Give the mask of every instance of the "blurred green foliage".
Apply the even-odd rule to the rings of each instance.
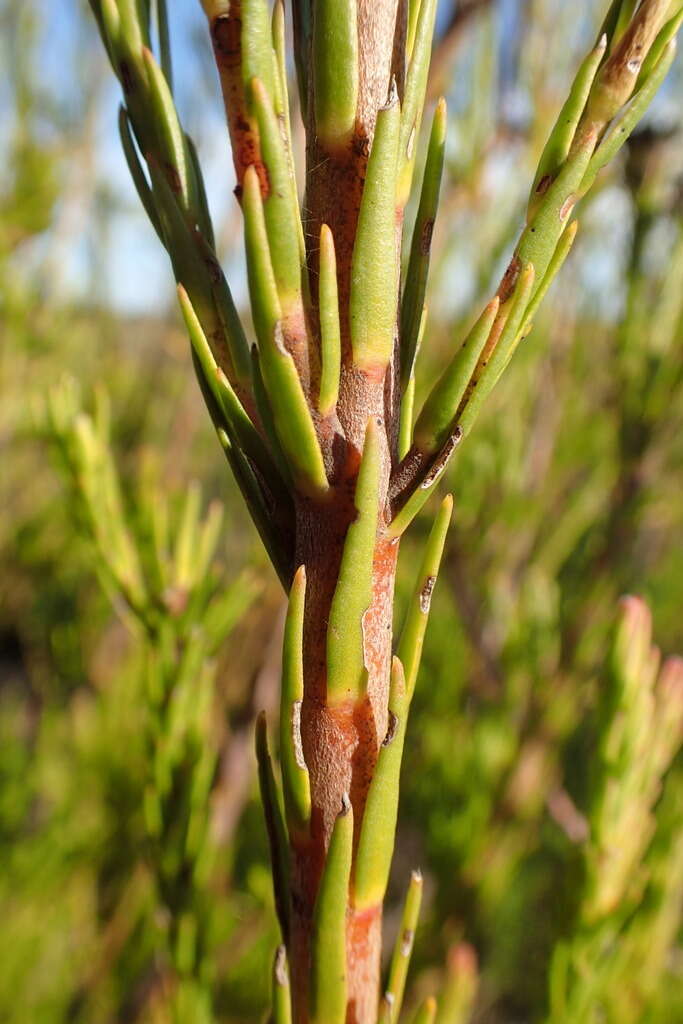
[[[120,316],[98,305],[45,299],[35,261],[24,254],[38,238],[47,249],[70,159],[40,128],[49,111],[29,61],[14,60],[11,70],[13,123],[0,198],[0,284],[3,319],[0,370],[0,1020],[12,1022],[259,1021],[268,1002],[269,959],[276,935],[261,815],[254,801],[253,718],[276,694],[281,609],[278,589],[226,473],[196,390],[183,337],[175,321]],[[653,612],[655,637],[666,653],[683,648],[680,610],[683,605],[683,229],[680,124],[652,121],[582,215],[580,239],[550,302],[459,456],[454,521],[434,602],[405,754],[399,836],[392,883],[397,913],[386,915],[390,950],[411,866],[422,865],[426,891],[415,951],[414,1006],[431,987],[436,964],[447,962],[449,998],[463,1021],[509,1024],[519,1021],[683,1022],[683,784],[675,713],[668,742],[648,719],[656,690],[652,672],[632,669],[623,650],[624,615],[614,635],[618,596],[629,590],[644,594]],[[496,59],[500,34],[513,31],[497,7],[468,24],[458,59],[454,133],[431,306],[432,351],[423,352],[425,380],[450,343],[455,301],[448,284],[459,274],[463,290],[482,295],[498,271],[522,212],[525,185],[578,44],[574,21],[551,0],[533,0],[534,18],[516,25],[514,66]],[[596,913],[596,886],[612,843],[630,849],[628,880]],[[411,561],[430,524],[428,514],[406,542],[398,604],[399,618],[412,585]],[[17,52],[36,54],[31,20],[14,25]],[[502,96],[535,99],[525,117],[501,108]],[[210,502],[205,506],[191,480],[200,478]],[[630,734],[620,759],[609,754]]]

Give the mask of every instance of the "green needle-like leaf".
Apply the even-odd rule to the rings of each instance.
[[[214,422],[217,436],[249,511],[255,526],[285,591],[289,590],[292,570],[290,553],[287,548],[286,538],[282,536],[280,529],[273,523],[271,510],[264,498],[263,492],[246,457],[239,449],[232,445],[226,431]],[[211,403],[207,402],[209,413],[213,412]]]
[[[197,221],[201,234],[212,251],[215,251],[215,239],[204,181],[195,145],[191,138],[186,133],[184,136],[186,148],[194,177],[196,192],[196,208]]]
[[[353,811],[348,797],[344,795],[342,808],[334,825],[315,905],[311,941],[310,998],[310,1024],[345,1024],[347,996],[346,975],[346,915],[353,846]]]
[[[493,351],[480,361],[471,381],[471,388],[464,398],[457,416],[457,421],[466,437],[484,401],[493,389],[509,360],[511,353],[518,342],[521,329],[526,321],[525,315],[532,297],[535,279],[535,269],[532,263],[527,263],[521,271],[512,296],[509,302],[509,309],[502,331]]]
[[[292,487],[292,476],[290,467],[284,453],[278,437],[269,400],[263,380],[258,349],[255,344],[252,349],[252,372],[254,392],[254,398],[259,417],[273,457],[280,472],[290,488]]]
[[[283,939],[287,941],[289,933],[290,898],[289,891],[289,861],[287,837],[278,790],[268,746],[267,727],[265,713],[261,712],[258,717],[256,725],[256,752],[260,792],[269,844],[275,903]]]
[[[119,130],[122,146],[128,167],[135,187],[144,209],[162,244],[165,243],[162,228],[154,201],[154,197],[147,178],[139,159],[132,132],[128,115],[124,107],[119,106]]]
[[[486,307],[462,343],[458,351],[427,398],[416,423],[414,431],[414,445],[422,452],[437,452],[446,441],[453,428],[454,419],[473,373],[489,336],[499,308],[499,301],[496,296]]]
[[[292,186],[289,156],[273,106],[262,82],[258,78],[251,81],[252,105],[258,125],[262,159],[268,172],[268,191],[263,203],[265,222],[274,277],[281,305],[285,311],[294,303],[301,304],[302,267],[299,240],[302,233],[298,204]]]
[[[241,67],[244,86],[247,93],[254,78],[259,78],[263,82],[267,95],[272,99],[277,93],[276,81],[278,73],[272,39],[271,16],[267,0],[241,0]]]
[[[683,22],[683,5],[664,25],[655,40],[642,65],[636,85],[636,91],[640,89],[650,77],[655,68],[659,63],[667,47],[676,35]],[[672,11],[674,6],[672,3]]]
[[[378,423],[373,418],[368,422],[354,499],[356,517],[348,528],[336,587],[330,609],[327,634],[327,704],[334,704],[359,697],[365,690],[366,667],[364,662],[363,617],[371,603],[373,556],[377,532],[380,470],[380,441]]]
[[[388,105],[379,111],[363,190],[352,260],[349,308],[352,352],[354,364],[365,371],[381,373],[390,361],[394,340],[398,282],[396,263],[396,181],[400,110],[398,98],[394,87]]]
[[[511,296],[499,307],[497,316],[452,422],[452,427],[444,444],[425,464],[419,449],[415,445],[413,451],[423,464],[422,476],[418,477],[418,482],[403,499],[393,517],[389,530],[390,536],[400,536],[423,505],[436,485],[462,438],[468,433],[483,402],[495,385],[520,339],[533,289],[535,276],[533,264],[527,264],[520,272]]]
[[[415,366],[422,344],[426,328],[428,310],[426,304],[422,311],[416,348],[413,360],[413,370],[410,376],[401,400],[398,445],[399,460],[403,460],[412,446],[413,438],[413,426],[415,391]]]
[[[617,43],[632,19],[635,9],[641,0],[622,0],[615,26],[612,38],[612,48]]]
[[[161,68],[171,94],[173,94],[173,74],[169,24],[168,19],[167,0],[156,0],[156,10],[160,57]]]
[[[188,163],[183,131],[180,125],[170,89],[162,71],[150,50],[145,47],[142,52],[148,82],[151,113],[157,134],[160,151],[158,155],[164,158],[165,170],[171,174],[171,184],[173,191],[182,199],[182,205],[185,210],[190,209],[191,199],[188,172]]]
[[[398,447],[399,460],[402,460],[411,448],[413,436],[413,421],[415,394],[415,377],[413,373],[409,379],[404,392],[401,402]]]
[[[291,182],[291,188],[294,202],[297,208],[297,218],[301,234],[300,239],[301,257],[302,265],[305,259],[305,248],[301,220],[298,209],[298,194],[292,152],[292,137],[288,91],[285,12],[283,0],[277,0],[273,8],[272,25],[273,47],[275,53],[278,85],[277,95],[273,105],[276,115],[284,126],[284,139]]]
[[[117,74],[117,43],[120,26],[120,20],[115,0],[89,0],[89,4],[95,18],[106,51],[112,66]]]
[[[318,306],[319,304],[321,355],[321,373],[318,406],[321,415],[326,416],[330,415],[336,406],[339,388],[341,349],[337,273],[335,248],[332,233],[328,226],[323,223],[320,233]]]
[[[607,47],[607,37],[603,35],[596,46],[585,58],[578,71],[573,83],[568,97],[560,112],[556,124],[551,133],[542,154],[531,191],[528,208],[528,219],[532,219],[551,183],[566,160],[578,125],[584,110],[592,84]]]
[[[409,197],[426,90],[431,53],[437,4],[437,0],[421,0],[415,32],[415,39],[407,71],[400,130],[397,202],[400,209],[404,207]]]
[[[271,262],[259,181],[255,168],[250,165],[245,174],[243,188],[243,205],[248,275],[254,322],[259,343],[260,365],[277,435],[296,481],[303,491],[314,497],[324,493],[328,487],[322,455],[308,405],[292,356],[285,350],[281,326],[281,309]]]
[[[271,1020],[272,1024],[291,1024],[292,1019],[291,1008],[291,994],[287,961],[286,947],[282,944],[277,950],[274,959],[272,971],[272,998]]]
[[[282,317],[282,313],[271,260],[259,178],[254,166],[249,166],[245,174],[243,186],[242,207],[244,216],[246,257],[253,319],[261,353],[272,347],[274,332]]]
[[[398,806],[400,769],[406,728],[409,699],[403,668],[399,659],[393,658],[389,706],[389,721],[387,733],[380,749],[374,774],[369,789],[361,826],[356,856],[354,876],[354,902],[357,909],[362,910],[381,904],[386,890],[393,852]]]
[[[575,203],[580,196],[580,187],[595,148],[596,136],[595,131],[589,131],[574,147],[572,154],[546,192],[533,217],[521,236],[515,255],[522,266],[533,262],[536,278],[536,287],[540,286]]]
[[[149,9],[147,5],[140,4],[138,0],[116,0],[121,20],[122,33],[133,48],[141,48],[150,45],[149,28]]]
[[[192,346],[206,383],[222,413],[226,430],[231,438],[253,462],[269,485],[274,485],[276,491],[285,491],[285,484],[261,437],[250,420],[225,375],[217,365],[201,326],[185,289],[179,284],[178,289],[179,301]]]
[[[418,20],[421,6],[421,0],[408,0],[408,12],[406,36],[406,56],[409,62],[412,55],[414,46]]]
[[[336,149],[348,142],[354,129],[358,92],[358,53],[357,0],[316,0],[313,24],[312,65],[316,132],[319,140],[325,148]]]
[[[277,0],[274,4],[271,19],[271,29],[272,45],[275,56],[276,68],[275,92],[272,102],[273,108],[278,116],[285,119],[287,141],[292,137],[289,128],[289,114],[287,96],[287,76],[286,29],[284,5],[283,0]]]
[[[305,566],[301,566],[295,575],[290,593],[284,634],[280,718],[280,759],[286,817],[290,832],[307,832],[310,819],[311,803],[309,776],[303,754],[300,725],[301,709],[304,693],[303,654],[303,635],[306,580]]]
[[[573,221],[567,227],[562,235],[542,281],[527,308],[525,315],[525,325],[523,335],[528,334],[534,317],[555,277],[559,272],[572,249],[578,228],[578,221]]]
[[[312,24],[313,20],[312,9],[313,0],[292,0],[293,39],[294,49],[294,57],[300,105],[304,122],[307,118],[309,66],[310,62],[310,46],[312,34]]]
[[[447,122],[446,102],[442,98],[437,104],[431,130],[419,204],[414,227],[401,307],[400,337],[401,351],[401,380],[404,390],[412,374],[424,304],[431,250],[432,234],[438,205],[440,186],[444,162]]]
[[[432,597],[438,574],[446,537],[452,514],[453,500],[451,495],[447,495],[442,501],[428,538],[414,591],[409,604],[398,647],[398,656],[404,668],[406,687],[409,700],[412,699],[420,663],[423,643],[429,616]]]
[[[250,359],[244,332],[236,312],[230,291],[213,252],[197,232],[192,232],[164,175],[153,160],[148,164],[166,248],[170,256],[177,283],[182,284],[188,294],[218,363],[247,394],[250,390]]]
[[[395,941],[389,973],[389,977],[380,1015],[380,1024],[396,1024],[400,1016],[408,970],[413,949],[415,933],[419,917],[422,896],[423,882],[421,871],[413,871],[406,896],[399,930]]]

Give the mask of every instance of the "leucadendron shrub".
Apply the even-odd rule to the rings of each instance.
[[[401,634],[393,645],[393,590],[400,539],[431,494],[534,320],[540,303],[572,247],[577,228],[572,212],[639,122],[672,63],[682,11],[680,2],[614,0],[592,47],[579,67],[531,182],[525,222],[494,296],[479,311],[416,415],[413,409],[415,363],[421,343],[430,344],[425,292],[444,156],[447,118],[443,99],[434,108],[413,229],[404,231],[404,213],[413,186],[436,10],[436,0],[301,0],[293,5],[293,54],[306,141],[304,199],[300,203],[292,156],[284,8],[261,0],[206,0],[204,5],[223,94],[244,226],[253,331],[242,324],[215,252],[213,229],[197,155],[175,112],[167,6],[132,0],[92,0],[93,11],[123,95],[119,126],[126,158],[145,210],[171,260],[197,376],[221,446],[289,600],[284,640],[276,770],[265,716],[257,724],[256,746],[282,944],[274,961],[272,1018],[278,1024],[369,1024],[398,1020],[420,894],[420,877],[414,874],[386,985],[381,972],[382,909],[393,851],[401,757],[430,605],[451,513],[451,498],[442,500],[427,540]],[[429,994],[416,1014],[419,1022],[457,1020],[473,969],[462,949],[440,1007]],[[158,29],[158,58],[152,50],[152,13]]]

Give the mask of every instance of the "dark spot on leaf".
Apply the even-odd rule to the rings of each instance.
[[[398,716],[393,712],[389,710],[387,731],[382,743],[382,747],[388,747],[394,739],[398,725]]]

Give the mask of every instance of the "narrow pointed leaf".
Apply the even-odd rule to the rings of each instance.
[[[274,775],[268,744],[267,729],[265,713],[261,712],[257,720],[256,729],[256,751],[260,792],[264,813],[269,843],[275,903],[283,939],[287,941],[289,933],[289,861],[287,837],[277,785]]]
[[[113,68],[116,70],[117,59],[116,46],[120,24],[118,9],[114,0],[89,0],[89,4],[94,16],[106,51]]]
[[[255,167],[251,165],[247,170],[244,177],[242,203],[244,218],[246,258],[253,319],[261,353],[271,347],[274,330],[283,317],[270,255],[260,184]]]
[[[161,68],[171,94],[173,94],[173,78],[172,59],[167,4],[167,0],[156,0],[157,29],[158,31]]]
[[[458,445],[469,431],[484,401],[497,382],[520,338],[525,322],[525,314],[532,296],[535,276],[533,265],[529,263],[521,269],[511,295],[498,309],[497,316],[455,415],[445,443],[425,461],[424,454],[415,445],[405,461],[411,461],[411,454],[421,469],[417,481],[405,495],[398,495],[394,503],[395,512],[388,531],[391,536],[400,536],[423,505],[438,482]]]
[[[655,40],[642,65],[636,85],[636,91],[640,90],[657,66],[669,44],[674,38],[683,23],[683,6],[665,24]]]
[[[246,338],[235,309],[230,291],[213,252],[197,232],[192,232],[165,177],[153,161],[148,164],[165,244],[170,257],[177,283],[182,284],[187,292],[217,361],[227,374],[247,394],[250,390],[250,365]]]
[[[283,0],[276,0],[273,6],[271,21],[271,29],[272,43],[276,65],[276,82],[275,95],[273,99],[273,107],[278,117],[283,117],[285,120],[287,141],[291,139],[291,133],[289,129],[289,112],[287,98],[287,76],[286,31],[285,14]]]
[[[432,234],[438,205],[441,180],[444,162],[447,121],[445,100],[441,99],[437,105],[433,120],[423,178],[420,200],[415,222],[401,308],[400,340],[401,348],[401,380],[404,389],[412,375],[424,304],[431,250]]]
[[[309,84],[308,78],[310,61],[310,46],[312,34],[312,0],[292,0],[293,31],[294,57],[300,105],[304,123],[307,119],[307,115]]]
[[[528,219],[532,218],[550,184],[567,158],[578,125],[584,110],[592,84],[607,47],[607,37],[602,35],[596,46],[586,57],[579,68],[566,101],[562,108],[541,156],[531,191],[528,208]]]
[[[542,281],[527,308],[525,315],[526,324],[523,333],[527,334],[530,329],[533,320],[550,286],[562,267],[572,248],[575,240],[578,228],[578,221],[572,221],[562,235]]]
[[[292,1020],[291,1005],[291,993],[287,963],[286,947],[282,944],[277,950],[274,959],[272,973],[272,999],[271,1020],[272,1024],[291,1024]]]
[[[522,266],[533,262],[536,276],[536,288],[540,284],[548,268],[558,242],[566,226],[572,210],[580,195],[581,184],[595,148],[596,136],[595,131],[589,131],[581,141],[577,143],[576,148],[544,195],[534,216],[522,234],[515,253]]]
[[[363,618],[372,601],[372,570],[378,518],[380,467],[380,446],[378,426],[372,418],[368,423],[354,498],[356,517],[348,528],[337,582],[330,610],[327,635],[327,698],[329,705],[358,698],[365,689],[366,667],[364,661]]]
[[[413,370],[410,376],[401,400],[398,446],[399,460],[403,460],[412,446],[413,440],[413,426],[415,391],[415,366],[422,344],[426,328],[427,318],[427,306],[425,305],[422,311],[415,354],[413,360]]]
[[[622,10],[626,3],[630,4],[631,0],[611,0],[610,4],[602,22],[600,30],[598,34],[598,39],[605,34],[609,42],[610,50],[614,41],[617,26],[620,21],[620,15]]]
[[[442,502],[428,537],[415,588],[410,600],[398,647],[398,656],[404,668],[406,687],[409,699],[412,698],[418,674],[424,638],[429,617],[432,597],[438,574],[446,537],[452,514],[453,500],[451,495],[447,495]]]
[[[338,398],[341,356],[340,323],[339,312],[337,273],[335,248],[332,233],[327,225],[322,224],[320,234],[319,271],[319,290],[318,297],[321,344],[321,373],[318,405],[321,415],[328,416],[334,409]]]
[[[404,392],[401,402],[398,447],[399,460],[403,459],[410,449],[412,445],[413,433],[413,421],[415,394],[415,377],[414,373],[410,378]]]
[[[422,897],[423,881],[421,871],[413,871],[406,896],[400,926],[394,946],[384,1002],[386,1006],[384,1021],[388,1024],[396,1024],[400,1016],[408,970],[413,949],[415,933],[417,927]]]
[[[349,310],[353,364],[367,371],[381,372],[389,363],[393,348],[397,301],[398,277],[396,270],[395,201],[398,142],[400,123],[400,107],[395,91],[387,106],[379,110],[373,143],[364,184],[352,261]]]
[[[163,155],[173,191],[181,198],[183,209],[189,209],[191,201],[188,173],[187,154],[183,134],[170,90],[163,73],[150,50],[144,47],[142,53],[148,82],[151,110],[160,148],[159,156]]]
[[[334,149],[344,145],[351,137],[355,122],[358,92],[358,53],[357,0],[317,0],[313,22],[313,37],[312,60],[316,134],[325,148]]]
[[[215,251],[215,238],[204,181],[195,145],[189,135],[184,134],[186,148],[194,179],[196,194],[198,224],[202,235],[211,249]]]
[[[275,494],[283,497],[286,492],[286,486],[272,457],[236,395],[225,375],[217,365],[201,326],[185,289],[179,284],[178,289],[179,301],[192,346],[205,381],[221,411],[224,425],[233,443],[237,444],[252,461]]]
[[[466,437],[484,401],[493,389],[509,360],[511,352],[517,343],[521,329],[526,321],[525,315],[532,297],[535,279],[535,269],[533,264],[527,263],[521,271],[511,298],[506,320],[495,347],[486,357],[481,359],[471,381],[472,388],[464,398],[456,420]]]
[[[251,360],[248,342],[228,284],[219,264],[214,251],[204,239],[195,235],[194,239],[199,253],[203,260],[210,283],[215,312],[220,326],[219,338],[225,339],[229,356],[229,368],[231,368],[235,387],[238,391],[242,401],[251,396],[252,387],[251,372]],[[222,367],[227,374],[229,369]]]
[[[622,0],[614,30],[612,45],[619,41],[620,38],[628,26],[633,16],[635,9],[641,0]]]
[[[410,61],[414,46],[418,20],[421,6],[421,0],[408,0],[408,11],[406,37],[406,56]]]
[[[309,774],[304,760],[300,727],[301,709],[304,693],[303,652],[303,635],[306,582],[305,567],[301,566],[295,575],[290,594],[284,634],[280,714],[280,759],[286,817],[290,833],[307,831],[310,819],[311,805]]]
[[[144,7],[139,6],[137,0],[117,0],[121,22],[122,33],[128,41],[131,48],[140,48],[150,45],[149,30],[149,11],[147,10],[143,17]]]
[[[282,313],[270,256],[259,181],[254,167],[250,166],[244,176],[243,205],[248,275],[254,322],[259,343],[260,365],[277,435],[294,476],[302,490],[312,496],[320,496],[328,487],[322,455],[308,405],[293,359],[284,346],[281,324]]]
[[[353,842],[353,812],[349,799],[345,794],[342,809],[334,825],[315,905],[311,941],[310,1002],[310,1024],[345,1024],[347,996],[346,973],[346,917]]]
[[[290,178],[290,184],[294,202],[297,206],[297,218],[300,235],[299,241],[302,266],[305,260],[305,246],[301,218],[298,212],[298,194],[292,148],[292,137],[288,91],[285,12],[283,0],[277,0],[273,8],[272,25],[273,46],[275,54],[278,85],[276,100],[273,104],[276,115],[284,126],[284,141]]]
[[[415,32],[415,39],[407,71],[400,130],[398,186],[398,206],[403,209],[409,197],[426,90],[436,15],[437,0],[421,0]]]
[[[416,423],[414,431],[414,444],[420,451],[435,452],[445,443],[452,429],[455,415],[489,336],[499,308],[499,298],[495,297],[484,310],[464,340],[455,356],[427,398]]]
[[[216,431],[220,443],[265,549],[272,564],[285,591],[288,591],[291,581],[291,556],[281,530],[274,524],[262,490],[245,456],[232,444],[223,427],[217,426]]]
[[[162,227],[160,222],[155,204],[154,197],[145,173],[139,159],[132,132],[128,115],[124,107],[119,106],[119,130],[122,146],[131,177],[143,207],[153,227],[163,244],[164,242]]]
[[[252,372],[254,388],[254,398],[263,429],[268,442],[270,451],[282,477],[291,488],[292,484],[292,476],[291,471],[278,437],[270,403],[263,380],[258,350],[255,344],[252,349]]]
[[[402,665],[398,658],[393,658],[389,706],[389,720],[388,731],[380,749],[375,770],[369,789],[361,826],[356,856],[354,878],[354,905],[361,910],[381,904],[386,891],[393,852],[398,806],[400,772],[409,703],[409,698]]]
[[[241,52],[242,74],[244,85],[247,90],[253,79],[258,78],[263,82],[267,95],[272,99],[276,94],[276,84],[277,70],[275,53],[272,42],[270,9],[267,0],[241,0]]]
[[[294,303],[301,304],[302,265],[299,238],[302,232],[298,206],[292,186],[289,158],[278,120],[269,97],[263,84],[258,78],[251,81],[252,105],[258,125],[262,159],[268,172],[268,191],[263,203],[264,216],[274,277],[281,305],[285,311]]]

